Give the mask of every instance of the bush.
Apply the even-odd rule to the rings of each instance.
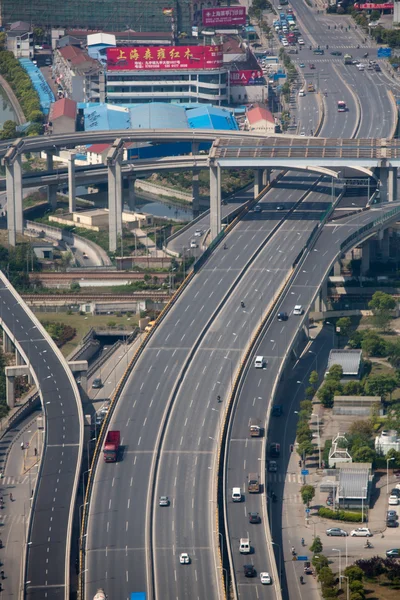
[[[57,346],[60,347],[75,337],[76,333],[76,329],[72,327],[61,322],[54,322],[44,321],[43,325],[52,338],[56,343]]]
[[[40,117],[41,114],[39,97],[33,86],[29,76],[21,65],[17,58],[15,58],[12,52],[3,49],[0,53],[0,72],[12,87],[15,94],[26,117],[27,121],[32,121],[39,124],[43,121],[44,117]],[[5,136],[3,131],[2,136],[4,140]]]
[[[324,507],[320,507],[318,511],[318,515],[323,518],[328,518],[334,520],[353,522],[361,522],[362,518],[361,514],[357,513],[348,512],[343,510],[332,510],[328,508]]]

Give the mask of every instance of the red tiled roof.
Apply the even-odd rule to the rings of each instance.
[[[62,99],[58,100],[51,105],[51,109],[50,120],[53,121],[58,118],[64,116],[74,119],[76,118],[77,110],[77,104],[74,100],[67,98]]]
[[[99,144],[93,144],[87,147],[89,153],[102,154],[111,147],[111,145],[106,143],[100,144],[102,143],[97,143]]]
[[[64,59],[70,61],[71,64],[76,66],[83,63],[92,61],[93,60],[85,51],[80,48],[76,46],[66,46],[58,50]]]
[[[261,105],[256,104],[253,108],[247,111],[247,118],[250,124],[256,123],[262,120],[268,121],[272,123],[276,123],[275,122],[274,118],[271,112]]]

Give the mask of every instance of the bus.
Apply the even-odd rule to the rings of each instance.
[[[346,104],[344,101],[338,101],[337,105],[338,107],[338,112],[346,112],[347,109]]]

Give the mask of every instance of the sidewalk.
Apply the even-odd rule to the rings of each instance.
[[[3,547],[0,552],[1,567],[5,574],[5,578],[2,582],[3,589],[0,600],[14,599],[20,596],[21,588],[23,562],[26,549],[25,542],[30,510],[30,499],[36,483],[40,449],[39,442],[42,436],[41,432],[37,430],[37,414],[34,419],[25,425],[16,435],[9,452],[1,483],[1,492],[4,502],[0,515],[0,528]],[[38,451],[35,456],[35,447]],[[25,445],[23,451],[21,444]]]

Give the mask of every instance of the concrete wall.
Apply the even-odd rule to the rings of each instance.
[[[192,202],[192,194],[178,191],[172,188],[169,188],[158,184],[152,183],[146,180],[136,180],[135,185],[135,190],[140,190],[162,196],[168,197],[172,197],[183,200],[188,202]]]

